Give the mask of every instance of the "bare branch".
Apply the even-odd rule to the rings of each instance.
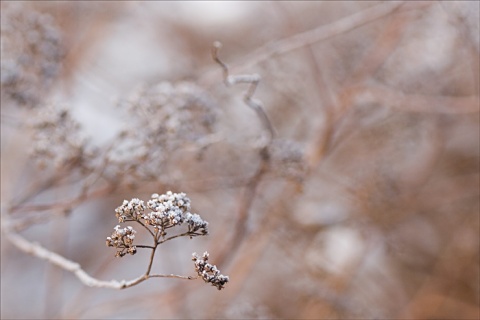
[[[399,8],[405,2],[401,1],[388,1],[381,4],[343,18],[332,23],[309,30],[281,40],[277,40],[269,42],[255,51],[238,64],[243,68],[247,68],[269,59],[274,55],[280,55],[315,43],[332,37],[339,34],[347,32],[365,24],[374,21],[390,14]]]
[[[41,245],[37,243],[29,241],[17,233],[13,232],[10,228],[10,223],[4,219],[2,222],[2,233],[12,244],[22,251],[44,260],[65,270],[71,272],[85,285],[91,287],[95,287],[115,289],[122,289],[134,286],[146,280],[151,277],[174,278],[192,280],[198,277],[176,275],[172,274],[166,275],[159,274],[155,275],[151,275],[145,274],[137,278],[128,281],[124,280],[119,281],[115,280],[107,281],[100,280],[93,277],[83,270],[79,264],[45,248]]]
[[[155,254],[157,246],[159,245],[155,243],[155,244],[151,253],[150,258],[149,264],[146,272],[146,275],[149,275],[152,267]]]

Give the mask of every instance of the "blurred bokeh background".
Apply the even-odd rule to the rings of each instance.
[[[224,2],[2,1],[1,6],[1,319],[107,319],[216,318],[249,319],[265,318],[340,319],[365,318],[388,319],[478,319],[480,315],[480,224],[479,1],[398,2],[366,1]],[[136,197],[147,200],[151,194],[169,191],[188,193],[194,210],[210,223],[208,237],[180,238],[162,245],[154,262],[154,272],[195,275],[190,253],[209,251],[211,260],[231,280],[221,292],[199,280],[151,279],[124,291],[86,287],[72,274],[18,249],[5,235],[7,229],[79,263],[86,272],[101,280],[132,279],[144,273],[148,263],[148,251],[118,259],[104,241],[117,223],[114,211],[124,200]],[[219,40],[224,44],[218,55],[234,74],[259,74],[262,79],[253,98],[261,101],[275,130],[275,139],[268,140],[258,115],[241,101],[248,85],[225,86],[220,66],[211,57],[212,42]],[[138,244],[151,239],[138,234]]]

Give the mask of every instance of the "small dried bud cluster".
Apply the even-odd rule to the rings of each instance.
[[[121,224],[127,220],[139,220],[142,216],[141,214],[145,209],[144,201],[138,199],[138,198],[134,198],[130,201],[124,199],[123,204],[115,209],[116,216]]]
[[[214,286],[221,290],[229,280],[229,276],[222,275],[215,265],[213,265],[207,262],[209,257],[208,251],[203,254],[201,258],[195,253],[192,254],[192,259],[195,265],[195,269],[197,273],[206,283],[210,283]]]
[[[202,235],[203,234],[208,234],[208,222],[204,221],[198,214],[192,214],[188,212],[187,212],[185,216],[185,221],[188,225],[189,231],[191,233],[195,233],[196,231],[200,231]]]
[[[143,216],[147,224],[151,225],[163,232],[168,228],[184,223],[188,223],[189,232],[194,233],[199,230],[201,235],[208,234],[208,222],[204,221],[198,214],[193,214],[189,212],[190,208],[190,200],[185,193],[173,193],[170,191],[163,195],[153,194],[152,199],[147,202],[147,206],[153,211]]]
[[[128,253],[129,254],[134,255],[136,252],[136,248],[133,244],[136,232],[130,225],[122,229],[118,224],[114,229],[114,231],[110,237],[107,237],[106,244],[109,247],[113,247],[118,249],[114,257],[122,257]]]

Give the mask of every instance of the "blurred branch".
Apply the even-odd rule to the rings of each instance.
[[[114,186],[110,185],[94,191],[88,194],[82,193],[76,197],[72,199],[66,201],[53,203],[42,204],[22,205],[21,204],[13,206],[10,210],[11,213],[22,212],[29,212],[33,211],[37,212],[44,211],[48,211],[53,209],[58,210],[69,210],[73,207],[82,203],[87,199],[93,199],[104,196],[110,193],[114,188]]]
[[[459,270],[466,269],[458,255],[459,242],[458,237],[458,233],[468,229],[468,225],[473,222],[468,215],[464,215],[461,219],[458,225],[452,226],[453,229],[446,236],[446,242],[437,256],[433,266],[425,276],[420,284],[416,289],[410,301],[399,314],[399,318],[411,318],[423,313],[430,314],[436,314],[437,310],[441,310],[444,305],[452,302],[461,303],[461,308],[466,313],[474,314],[479,312],[478,305],[469,304],[464,302],[448,290],[441,295],[440,299],[427,299],[433,295],[438,295],[437,287],[442,286],[448,288],[453,283],[459,282],[461,277]],[[451,261],[456,261],[453,267]]]
[[[348,76],[345,84],[336,91],[336,99],[332,99],[336,105],[327,106],[326,111],[327,121],[316,129],[316,138],[309,151],[308,162],[311,167],[315,167],[331,147],[333,138],[336,128],[338,128],[344,114],[352,105],[349,92],[350,88],[358,83],[362,83],[376,72],[384,63],[389,56],[397,47],[403,36],[403,30],[412,17],[402,14],[403,11],[395,15],[388,21],[375,41],[363,57],[355,70]],[[427,6],[431,4],[419,4],[422,6]],[[389,13],[390,14],[394,12],[393,8]],[[375,10],[374,14],[379,14]],[[368,16],[373,13],[369,12]],[[363,13],[368,13],[364,10]]]
[[[402,1],[386,1],[381,4],[343,18],[329,24],[320,26],[320,27],[279,40],[269,42],[245,58],[245,61],[239,63],[238,65],[245,68],[260,63],[269,59],[274,55],[280,55],[297,49],[329,38],[352,30],[365,24],[384,17],[392,13],[405,3]]]
[[[412,94],[399,92],[391,89],[385,86],[375,85],[359,85],[350,87],[346,91],[346,100],[349,104],[354,103],[354,99],[360,99],[382,104],[386,107],[397,109],[401,111],[424,113],[455,114],[463,114],[476,113],[480,112],[479,101],[479,97],[475,95],[467,96],[450,96],[430,95]]]

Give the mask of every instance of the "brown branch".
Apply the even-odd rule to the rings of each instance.
[[[148,276],[150,273],[152,267],[155,254],[156,250],[158,246],[158,244],[156,242],[156,237],[154,237],[155,239],[155,244],[151,253],[150,258],[149,264],[147,270],[145,274]]]
[[[25,212],[36,211],[61,210],[59,209],[66,210],[82,203],[87,199],[93,199],[102,196],[111,192],[115,187],[111,185],[109,185],[88,194],[81,193],[76,197],[72,199],[63,202],[49,203],[45,204],[23,205],[19,204],[12,207],[9,212],[13,213],[20,211]]]

